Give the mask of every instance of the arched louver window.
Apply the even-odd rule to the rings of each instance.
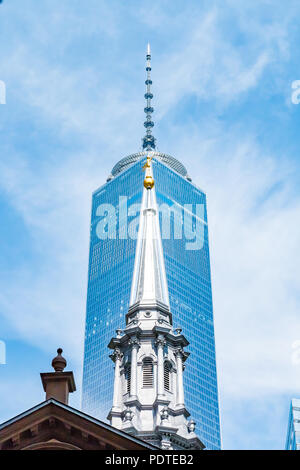
[[[129,363],[125,368],[125,393],[130,393],[131,381],[131,366]]]
[[[151,358],[145,358],[143,361],[143,388],[153,388],[153,362]]]
[[[170,378],[171,364],[167,361],[165,362],[164,363],[164,388],[166,391],[170,391]]]

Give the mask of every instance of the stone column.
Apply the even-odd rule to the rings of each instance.
[[[157,351],[157,395],[160,396],[164,394],[164,373],[163,354],[163,350],[165,343],[164,337],[161,335],[159,335],[156,341]]]
[[[112,356],[113,359],[115,363],[114,385],[113,400],[113,409],[120,409],[120,389],[121,385],[120,368],[121,363],[123,355],[118,348],[116,348]]]
[[[184,398],[183,377],[183,351],[182,349],[178,349],[175,354],[176,355],[177,373],[177,393],[176,402],[177,406],[184,406]]]
[[[131,380],[130,395],[133,396],[137,396],[137,352],[139,348],[139,342],[137,338],[133,338],[129,341],[132,347],[131,354]]]

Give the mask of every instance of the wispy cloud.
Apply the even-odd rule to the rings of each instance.
[[[288,148],[284,156],[269,142],[267,146],[261,137],[270,133],[270,118],[277,120],[269,109],[268,119],[257,118],[262,108],[246,101],[253,90],[269,98],[282,96],[282,116],[292,112],[286,105],[282,80],[295,69],[286,72],[285,66],[290,63],[292,38],[289,32],[296,6],[293,1],[288,9],[278,2],[275,10],[267,1],[253,7],[253,2],[192,2],[188,7],[178,2],[157,2],[151,5],[133,2],[115,9],[107,2],[91,1],[83,10],[81,2],[55,5],[51,1],[16,11],[14,2],[2,8],[0,21],[7,39],[1,53],[0,79],[6,80],[8,91],[7,105],[1,108],[0,128],[3,132],[0,162],[0,182],[1,196],[11,211],[23,220],[23,231],[28,234],[27,249],[31,256],[7,266],[0,274],[0,313],[24,340],[50,353],[61,343],[81,368],[88,255],[91,192],[104,182],[114,163],[126,154],[138,150],[143,122],[143,86],[134,85],[144,78],[142,57],[147,39],[153,43],[153,55],[157,129],[162,147],[185,163],[194,181],[207,191],[208,201],[220,390],[225,413],[232,412],[232,403],[239,399],[240,404],[232,421],[238,426],[245,401],[261,398],[257,419],[264,417],[269,393],[275,398],[299,388],[299,375],[291,360],[292,342],[298,339],[299,323],[299,193],[296,182],[299,166],[288,150],[290,143],[282,130],[278,132]],[[247,434],[269,446],[258,431],[249,429]],[[224,434],[235,435],[230,423],[224,422]],[[17,32],[10,36],[10,23],[4,15],[8,15]],[[232,105],[241,106],[235,114],[230,113]],[[141,71],[134,63],[140,57]],[[181,105],[189,97],[193,104]]]

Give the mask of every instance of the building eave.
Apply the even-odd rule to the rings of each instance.
[[[52,404],[59,408],[63,409],[98,426],[119,436],[124,438],[143,446],[148,449],[157,450],[157,447],[150,444],[146,443],[140,439],[130,435],[129,434],[93,417],[82,412],[76,409],[51,398],[31,408],[9,420],[5,422],[0,425],[0,432],[5,429],[23,419],[29,416],[37,411],[42,409]]]

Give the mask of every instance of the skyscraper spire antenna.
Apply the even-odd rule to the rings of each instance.
[[[144,123],[146,130],[146,134],[143,139],[143,149],[148,151],[155,150],[155,139],[152,133],[152,128],[154,127],[154,123],[152,120],[152,114],[154,110],[151,101],[153,97],[151,90],[152,81],[151,78],[151,50],[149,42],[147,46],[146,62],[146,66],[147,78],[145,82],[146,86],[146,91],[145,95],[146,102],[146,106],[144,109],[146,116],[146,120]]]

